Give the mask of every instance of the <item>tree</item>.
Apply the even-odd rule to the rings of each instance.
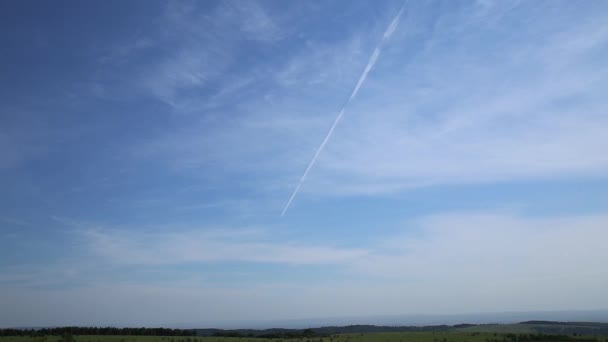
[[[312,337],[316,334],[315,333],[312,329],[308,328],[308,329],[303,330],[302,335],[306,337]]]

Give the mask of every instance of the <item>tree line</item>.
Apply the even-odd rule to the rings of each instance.
[[[54,328],[26,329],[0,329],[0,336],[46,336],[50,335],[55,336],[63,336],[67,334],[76,335],[123,335],[146,336],[196,336],[196,331],[191,329],[150,328],[127,328],[105,327],[58,327]]]
[[[220,337],[253,337],[271,339],[285,339],[308,338],[314,337],[317,335],[314,330],[309,328],[310,329],[298,330],[276,329],[269,329],[262,333],[256,335],[250,332],[245,334],[243,331],[233,330],[219,330],[214,332],[211,336]]]

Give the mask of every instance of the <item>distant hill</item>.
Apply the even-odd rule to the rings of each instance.
[[[476,325],[461,329],[462,331],[477,332],[515,333],[540,333],[544,334],[583,335],[589,335],[608,336],[608,323],[588,322],[568,322],[546,321],[528,321],[515,324],[486,324]]]
[[[584,322],[531,321],[512,324],[467,324],[445,325],[413,326],[387,326],[365,325],[332,326],[304,329],[286,329],[282,328],[262,329],[195,329],[197,336],[247,336],[279,338],[285,338],[301,336],[307,332],[319,336],[324,336],[336,334],[371,333],[400,332],[445,332],[458,331],[469,332],[524,333],[578,335],[608,336],[608,323]]]
[[[356,333],[402,332],[414,332],[437,331],[449,331],[455,328],[447,325],[429,326],[418,327],[412,326],[403,326],[399,327],[387,326],[363,325],[350,325],[348,326],[333,326],[303,329],[286,329],[282,328],[260,329],[231,329],[227,330],[221,329],[195,329],[198,336],[244,336],[267,337],[287,337],[301,335],[307,330],[317,335],[349,334]]]
[[[488,312],[457,314],[411,314],[391,315],[314,317],[295,319],[268,320],[264,319],[256,320],[242,320],[216,321],[212,320],[184,322],[170,326],[183,329],[198,328],[244,329],[263,329],[276,328],[299,329],[328,326],[350,326],[367,325],[395,327],[400,326],[420,326],[457,325],[462,323],[477,324],[512,324],[529,321],[580,322],[608,322],[608,309],[601,310],[582,310],[499,312]]]
[[[84,327],[62,327],[35,329],[20,329],[16,328],[0,329],[0,336],[37,336],[52,335],[61,336],[67,333],[74,335],[127,335],[150,336],[209,336],[232,337],[254,337],[280,339],[300,339],[314,337],[328,336],[339,334],[388,333],[398,333],[407,332],[416,333],[427,332],[448,333],[452,332],[473,333],[518,334],[543,334],[547,336],[608,336],[608,323],[592,322],[567,322],[535,320],[511,324],[466,324],[444,325],[409,326],[357,325],[334,326],[300,329],[275,328],[269,329],[182,329],[148,328]]]

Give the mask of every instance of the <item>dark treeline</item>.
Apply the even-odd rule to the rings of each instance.
[[[58,327],[54,328],[28,329],[0,329],[0,336],[46,336],[50,335],[57,336],[63,336],[67,334],[76,335],[126,335],[149,336],[196,336],[196,331],[192,330],[161,328],[127,328],[105,327]]]
[[[571,335],[597,335],[608,336],[608,323],[586,322],[564,322],[542,321],[526,321],[519,324],[531,326],[529,327],[537,333],[548,334]]]
[[[503,335],[499,338],[491,339],[487,339],[488,342],[597,342],[598,340],[594,337],[586,337],[574,336],[562,335],[540,334],[519,334],[509,333]]]
[[[294,338],[319,336],[328,336],[334,334],[365,333],[384,332],[446,332],[456,328],[460,328],[473,325],[465,325],[451,326],[447,325],[425,326],[386,326],[364,325],[351,325],[347,326],[333,326],[304,329],[282,329],[278,328],[268,329],[237,329],[233,330],[211,329],[197,329],[197,334],[201,336],[245,337],[286,338]]]
[[[419,326],[386,326],[364,325],[350,325],[348,326],[333,326],[317,328],[312,328],[316,333],[328,335],[335,334],[340,334],[365,333],[388,332],[446,332],[458,327],[462,327],[462,325],[457,326],[443,325]]]
[[[233,330],[211,329],[196,329],[197,335],[202,336],[247,337],[286,338],[292,338],[309,337],[313,336],[320,337],[336,334],[372,333],[385,332],[450,332],[477,326],[483,329],[484,325],[468,324],[459,324],[455,325],[410,326],[386,326],[364,325],[333,326],[314,328],[304,330],[300,329],[237,329]],[[572,322],[566,323],[538,321],[521,322],[520,325],[526,325],[537,334],[546,334],[558,336],[573,335],[608,336],[608,324],[604,323],[582,322]],[[536,338],[534,335],[529,338]]]
[[[574,326],[579,326],[600,327],[604,327],[608,328],[608,323],[594,322],[579,322],[575,321],[571,322],[549,321],[532,320],[530,321],[525,321],[518,324],[527,325],[551,325]]]
[[[280,339],[298,339],[315,337],[319,338],[326,337],[336,334],[350,334],[388,332],[452,332],[476,326],[483,330],[484,325],[466,324],[456,325],[408,326],[386,326],[364,325],[334,326],[304,329],[237,329],[233,330],[213,329],[180,329],[158,328],[126,328],[104,327],[68,327],[24,329],[0,329],[0,336],[43,336],[52,335],[56,336],[77,335],[123,335],[146,336],[206,336],[229,337],[250,337]],[[565,322],[529,321],[520,323],[517,325],[525,325],[537,334],[528,336],[518,335],[519,342],[528,341],[539,341],[543,339],[540,335],[551,335],[554,340],[558,341],[568,336],[608,336],[608,323],[582,322]]]
[[[285,329],[269,329],[267,330],[258,331],[258,334],[255,334],[250,331],[248,332],[236,330],[219,330],[214,332],[212,336],[223,337],[252,337],[274,339],[281,339],[286,338],[290,339],[301,338],[308,338],[317,336],[317,333],[312,329],[297,330]]]

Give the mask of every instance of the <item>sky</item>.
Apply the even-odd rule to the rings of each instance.
[[[68,325],[167,326],[193,322],[200,327],[227,322],[356,316],[560,310],[608,309],[608,95],[608,2],[604,1],[201,1],[8,1],[0,4],[0,327]]]

